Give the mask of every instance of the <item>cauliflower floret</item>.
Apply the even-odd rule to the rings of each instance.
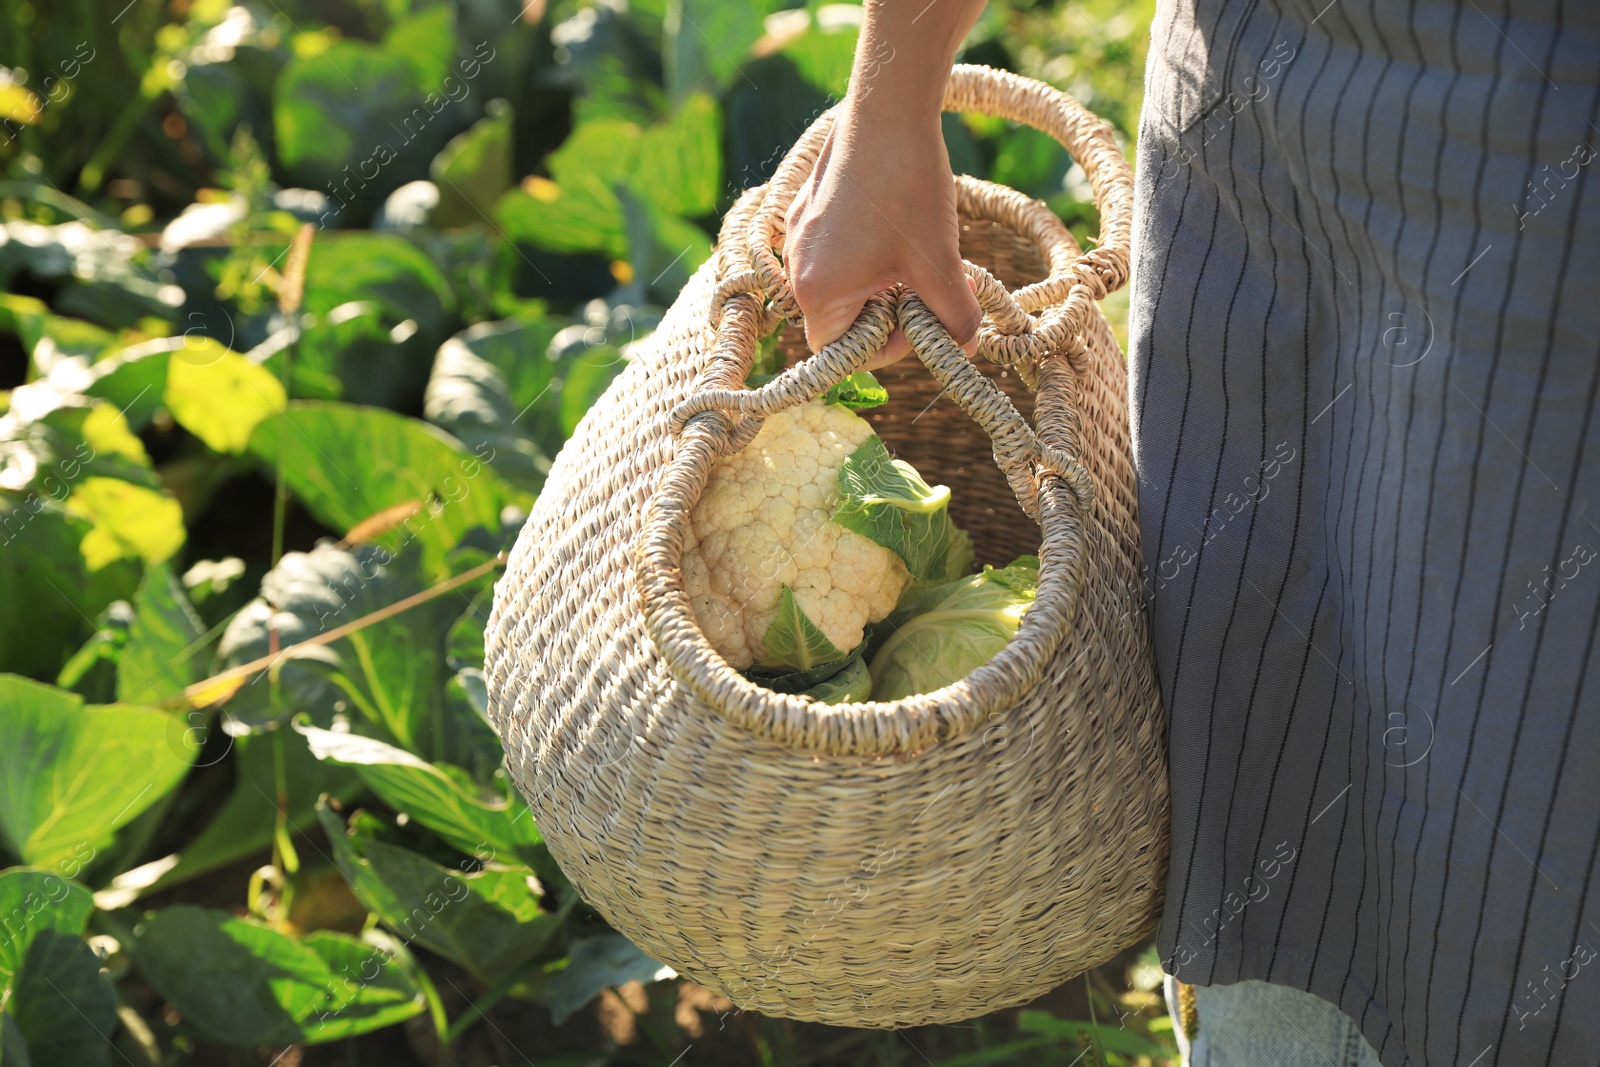
[[[866,624],[888,616],[912,577],[897,553],[830,520],[839,500],[838,475],[847,458],[875,433],[868,422],[842,406],[815,401],[771,416],[745,450],[717,460],[705,490],[692,511],[682,564],[683,582],[697,621],[712,646],[737,670],[765,660],[764,637],[777,612],[783,586],[789,586],[800,609],[837,649],[848,652],[861,642]]]

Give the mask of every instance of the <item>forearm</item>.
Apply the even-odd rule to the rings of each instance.
[[[852,111],[875,120],[927,122],[937,120],[948,75],[955,53],[983,10],[984,0],[867,0],[861,37],[857,48],[848,103]]]
[[[916,292],[961,346],[973,354],[982,313],[961,263],[956,191],[940,123],[943,96],[954,55],[982,11],[982,0],[868,0],[849,91],[808,177],[787,212],[784,257],[795,299],[804,317],[808,342],[815,352],[845,333],[871,295],[900,284]],[[896,328],[866,369],[893,363],[911,350],[903,332]]]

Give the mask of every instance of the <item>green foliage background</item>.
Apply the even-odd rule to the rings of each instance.
[[[0,407],[0,1067],[129,1064],[915,1063],[1164,1062],[1173,1054],[1151,954],[1131,954],[1029,1009],[899,1034],[848,1031],[745,1016],[647,958],[585,906],[559,872],[507,775],[483,712],[482,637],[497,554],[514,535],[563,441],[710,250],[719,217],[741,188],[761,182],[805,125],[846,90],[859,7],[717,0],[266,0],[235,5],[217,0],[0,0]],[[1113,122],[1131,151],[1151,1],[992,2],[962,57],[1047,79]],[[1097,226],[1081,171],[1045,137],[979,116],[945,116],[953,166],[1043,198],[1084,238]],[[221,673],[432,590],[432,598],[244,678]],[[308,224],[313,241],[300,285],[290,242]]]

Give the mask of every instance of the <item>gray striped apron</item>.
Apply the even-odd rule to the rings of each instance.
[[[1389,1066],[1600,1064],[1600,669],[1594,669],[1600,624],[1600,202],[1600,5],[1577,3],[1162,0],[1155,23],[1140,141],[1129,369],[1149,607],[1169,728],[1174,844],[1159,946],[1167,970],[1201,986],[1258,978],[1306,990],[1341,1007]]]

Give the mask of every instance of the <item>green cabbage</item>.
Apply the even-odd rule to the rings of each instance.
[[[1035,597],[1040,564],[1036,556],[1022,556],[1005,568],[985,567],[983,573],[946,583],[911,587],[891,616],[876,628],[873,641],[876,647],[869,664],[873,700],[886,701],[937,690],[962,678],[994,656],[1013,637]]]

